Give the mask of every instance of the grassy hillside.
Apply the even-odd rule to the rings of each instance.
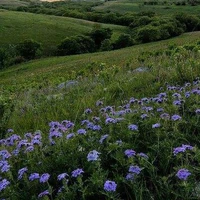
[[[186,33],[181,36],[174,38],[168,40],[145,44],[135,46],[119,50],[113,51],[79,55],[63,57],[56,57],[38,60],[33,61],[20,65],[11,67],[7,69],[0,71],[0,82],[1,88],[8,89],[15,91],[18,91],[19,89],[28,88],[45,84],[58,84],[64,81],[76,78],[80,74],[84,73],[84,70],[88,68],[93,63],[97,63],[97,65],[101,63],[105,63],[110,66],[112,65],[116,65],[122,68],[128,65],[132,68],[140,67],[140,64],[137,59],[141,52],[148,51],[155,51],[167,48],[169,44],[189,44],[199,40],[200,32],[194,32],[192,33]],[[88,72],[91,70],[89,68]]]
[[[1,23],[0,32],[0,45],[16,44],[23,40],[31,38],[43,44],[43,45],[47,52],[51,49],[56,47],[64,38],[68,36],[85,34],[91,31],[96,23],[84,20],[62,17],[51,16],[36,14],[8,11],[4,10],[0,10],[0,25]],[[122,33],[127,31],[127,28],[122,26],[118,26],[106,24],[101,24],[101,26],[106,28],[108,27],[113,30],[112,40],[114,40]]]
[[[187,5],[185,6],[179,6],[173,5],[175,4],[170,5],[171,2],[169,0],[169,6],[168,4],[162,5],[144,5],[143,2],[145,1],[138,1],[122,0],[118,0],[116,1],[108,1],[103,4],[93,8],[95,9],[93,10],[100,11],[107,11],[123,13],[128,12],[137,12],[135,13],[141,12],[152,11],[158,14],[165,15],[170,15],[174,14],[178,12],[184,12],[192,14],[199,14],[200,10],[200,5],[196,6]]]
[[[200,41],[200,32],[193,32],[168,40],[139,45],[114,51],[63,57],[56,57],[32,61],[5,69],[0,72],[0,198],[16,200],[38,199],[61,200],[94,200],[98,199],[105,200],[150,200],[169,200],[199,200],[200,196],[199,166],[200,160],[200,128],[199,124],[200,108],[199,98],[200,92]],[[38,15],[20,14],[26,17],[26,24],[32,24],[34,33],[37,27],[27,16],[40,20],[47,16]],[[58,87],[62,82],[66,83],[64,88]],[[66,21],[62,18],[46,17],[49,19],[61,19]],[[140,71],[135,71],[136,67],[140,67]],[[24,31],[19,25],[19,32]],[[45,23],[52,23],[48,19]]]

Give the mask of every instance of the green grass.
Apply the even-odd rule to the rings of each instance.
[[[8,8],[13,8],[21,6],[25,6],[29,5],[30,2],[39,2],[39,0],[29,0],[31,1],[27,0],[1,0],[0,2],[0,6]]]
[[[192,14],[199,14],[200,10],[200,5],[196,6],[192,6],[188,5],[184,6],[168,5],[143,5],[143,1],[133,1],[135,2],[124,0],[119,0],[115,1],[108,1],[103,4],[93,8],[94,10],[99,11],[107,11],[123,13],[128,12],[135,12],[135,13],[148,11],[152,11],[156,13],[157,14],[163,15],[167,15],[169,16],[178,12],[186,12]]]
[[[11,67],[7,69],[0,71],[0,80],[1,90],[8,89],[13,91],[17,91],[24,88],[28,88],[32,87],[36,85],[43,85],[46,79],[46,84],[54,85],[67,80],[72,79],[77,77],[77,73],[81,73],[92,63],[105,63],[110,66],[116,65],[122,68],[128,65],[132,68],[137,68],[140,64],[137,59],[140,53],[146,51],[159,50],[166,49],[169,44],[176,44],[181,45],[187,43],[189,44],[198,41],[200,36],[200,32],[193,32],[184,34],[178,37],[163,41],[138,45],[131,47],[113,51],[88,54],[70,56],[62,57],[55,57],[37,60],[31,61],[26,63]]]
[[[200,45],[196,45],[191,51],[183,47],[176,48],[172,51],[162,52],[171,44],[183,45],[196,43],[199,39],[200,32],[192,32],[168,40],[139,45],[115,51],[95,53],[63,57],[56,57],[37,60],[11,67],[0,71],[0,130],[0,134],[6,139],[1,141],[0,153],[2,166],[0,167],[1,175],[0,186],[5,188],[1,189],[0,198],[17,200],[38,199],[38,195],[47,189],[50,195],[44,198],[53,200],[98,199],[130,200],[137,199],[145,200],[149,199],[198,200],[200,196],[199,187],[200,140],[199,111],[200,107],[199,94],[200,81],[193,84],[196,77],[200,75]],[[63,90],[55,86],[59,83],[70,79],[76,79],[77,84]],[[39,173],[40,177],[49,174],[49,182],[40,183],[42,179],[29,181],[31,173]],[[110,192],[105,191],[104,185],[107,180],[114,181],[117,185],[116,191]],[[144,52],[155,52],[159,53],[146,58],[143,62],[139,62],[137,58]],[[187,180],[177,176],[180,169],[185,169],[189,172]],[[84,172],[78,177],[72,177],[72,172],[80,167]],[[88,160],[88,155],[95,151],[99,155],[97,160]],[[146,67],[147,71],[140,73],[133,71],[138,66]],[[62,120],[69,120],[75,124],[66,128]],[[69,173],[67,177],[61,181],[56,177],[62,173]],[[135,180],[126,180],[126,176],[130,171]],[[7,128],[13,128],[15,134],[6,132]],[[176,114],[181,118],[175,121],[171,118]],[[86,129],[86,134],[79,134],[80,129]],[[94,124],[102,128],[98,131],[94,130]],[[69,139],[65,137],[74,132],[74,137]],[[95,103],[102,99],[103,105],[99,106]],[[174,90],[169,90],[169,85],[178,87]],[[101,143],[100,139],[107,134],[107,138]],[[27,169],[24,174],[20,174],[22,168]],[[91,113],[85,113],[87,108],[91,108]],[[142,119],[142,114],[147,114],[148,118]],[[114,123],[108,123],[108,118],[113,119]],[[174,105],[174,100],[178,101],[181,105]],[[64,187],[61,193],[57,192],[63,185]],[[126,155],[131,150],[135,155]],[[83,125],[81,120],[86,120],[87,124]],[[136,99],[135,103],[131,103],[130,99]],[[130,125],[138,128],[131,130]],[[114,112],[110,112],[108,108],[112,108]],[[160,117],[164,113],[168,117]],[[141,169],[135,173],[134,169]],[[156,102],[159,96],[160,103]],[[142,157],[140,152],[147,157]],[[7,179],[9,184],[5,185]],[[20,136],[16,139],[16,134]],[[174,152],[178,152],[176,156]]]
[[[94,27],[96,23],[88,21],[64,17],[50,16],[46,15],[17,12],[10,11],[0,10],[0,45],[16,44],[26,39],[33,39],[43,44],[45,51],[49,51],[56,48],[56,47],[62,40],[68,36],[76,35],[80,35],[89,33]],[[113,25],[107,24],[101,24],[102,27],[109,28],[113,29],[113,34],[111,39],[114,40],[122,33],[127,32],[127,27]]]

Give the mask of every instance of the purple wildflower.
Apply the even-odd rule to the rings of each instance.
[[[100,144],[102,144],[105,139],[110,135],[107,134],[102,136],[101,137],[99,141]]]
[[[99,125],[94,125],[92,128],[93,131],[97,131],[101,130],[101,126]]]
[[[179,100],[175,100],[174,102],[173,100],[173,105],[180,106],[182,103],[183,102]]]
[[[140,167],[136,166],[130,166],[129,168],[129,172],[132,173],[136,174],[140,174],[140,173],[142,169]]]
[[[200,114],[200,109],[196,109],[195,113],[198,114]]]
[[[192,150],[193,150],[194,147],[193,147],[189,145],[185,145],[183,143],[181,147],[178,147],[174,148],[173,153],[175,155],[176,155],[181,152],[185,152],[187,149]]]
[[[46,190],[42,192],[38,195],[38,198],[41,198],[42,197],[50,194],[48,190]]]
[[[136,176],[132,173],[128,173],[126,176],[126,180],[134,180],[134,176]]]
[[[161,118],[165,120],[169,120],[170,119],[170,115],[168,113],[164,113],[160,115],[160,119]]]
[[[34,146],[30,146],[26,148],[25,153],[34,151]]]
[[[181,118],[181,116],[174,114],[176,115],[171,116],[171,119],[174,121],[180,120]]]
[[[84,112],[85,114],[89,114],[93,112],[92,111],[90,108],[87,108]]]
[[[140,117],[143,119],[147,118],[149,116],[146,114],[142,114]]]
[[[86,130],[84,129],[80,129],[76,132],[80,135],[85,135],[86,134]]]
[[[20,150],[16,149],[12,151],[12,155],[18,156],[17,155],[19,154],[19,151]]]
[[[6,150],[1,150],[0,152],[0,156],[2,156],[2,160],[8,159],[10,156],[11,158],[11,154]]]
[[[0,181],[0,192],[5,189],[6,189],[6,187],[11,183],[6,179],[4,179]]]
[[[113,123],[113,124],[117,122],[116,121],[114,118],[107,117],[109,118],[106,118],[105,122],[106,124]]]
[[[139,155],[139,156],[144,158],[147,159],[149,158],[146,154],[141,152],[141,153],[136,154]]]
[[[23,167],[25,168],[21,168],[18,172],[18,180],[22,179],[22,178],[24,174],[24,173],[28,171],[27,167]]]
[[[186,93],[185,91],[185,97],[188,98],[192,95],[191,94],[188,90]]]
[[[132,131],[138,131],[138,126],[134,124],[132,124],[128,126],[128,129]]]
[[[66,173],[61,173],[63,174],[59,174],[57,178],[59,181],[63,179],[67,176],[69,175]]]
[[[58,138],[62,137],[62,133],[58,131],[54,130],[55,131],[50,132],[50,138]]]
[[[181,180],[185,180],[189,177],[188,176],[192,175],[191,174],[188,169],[183,169],[185,168],[181,169],[177,172],[176,176]]]
[[[163,112],[165,110],[162,108],[157,108],[157,112]]]
[[[13,133],[15,131],[12,129],[8,129],[7,132],[9,133]]]
[[[39,173],[32,173],[29,177],[29,181],[34,181],[32,180],[39,179],[40,178]]]
[[[117,184],[113,181],[111,181],[107,180],[104,184],[104,190],[108,192],[112,192],[116,191]]]
[[[194,147],[193,147],[189,145],[182,144],[182,147],[186,148],[186,150],[189,149],[189,150],[193,150]]]
[[[159,128],[161,126],[160,123],[155,123],[157,124],[153,124],[152,127],[153,128]]]
[[[73,171],[72,172],[72,177],[76,177],[82,174],[83,173],[85,172],[81,169],[79,168]]]
[[[124,152],[125,154],[128,158],[131,157],[135,156],[136,154],[136,152],[135,151],[131,149],[128,149]]]
[[[66,139],[70,139],[74,137],[76,135],[73,133],[71,133],[67,135],[66,138]]]
[[[91,151],[90,151],[87,156],[87,160],[90,161],[96,161],[98,158],[100,153],[95,150]]]
[[[103,101],[99,100],[96,102],[96,106],[100,106],[103,105]]]
[[[40,183],[44,183],[47,182],[50,176],[50,174],[46,173],[45,173],[41,175],[40,179]]]
[[[0,166],[2,174],[4,172],[8,172],[10,170],[10,166],[8,162],[9,161],[0,161]]]

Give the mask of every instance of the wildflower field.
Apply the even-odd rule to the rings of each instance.
[[[191,200],[198,200],[200,196],[200,166],[199,134],[200,106],[199,101],[200,89],[199,66],[200,56],[199,51],[200,47],[198,42],[193,45],[171,46],[166,50],[155,52],[142,52],[137,58],[141,65],[140,71],[129,66],[122,68],[114,65],[110,67],[104,63],[94,65],[88,69],[87,74],[77,74],[77,83],[70,87],[59,88],[51,85],[38,89],[22,90],[20,95],[14,100],[15,106],[9,100],[13,94],[5,101],[0,97],[6,111],[2,118],[2,131],[0,143],[0,199],[13,200],[41,199],[50,200],[72,200],[79,199],[84,200],[103,199],[123,200],[147,200],[151,199],[160,200],[164,199]]]

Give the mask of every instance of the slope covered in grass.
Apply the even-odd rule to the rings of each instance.
[[[200,39],[200,32],[193,32],[184,34],[178,37],[163,41],[151,43],[146,44],[138,45],[132,47],[114,51],[88,54],[71,56],[63,57],[56,57],[44,59],[33,61],[23,64],[16,66],[11,67],[7,69],[0,71],[0,83],[1,87],[5,89],[9,89],[13,91],[17,91],[23,88],[27,88],[36,86],[37,87],[44,84],[45,80],[47,81],[45,84],[58,84],[64,81],[76,78],[79,75],[90,72],[90,67],[92,63],[97,63],[97,65],[101,63],[105,63],[109,66],[116,65],[122,68],[128,65],[131,68],[136,68],[142,64],[137,59],[141,52],[148,51],[158,51],[167,48],[171,44],[176,44],[180,45],[193,43]]]
[[[68,36],[80,35],[89,33],[94,27],[96,23],[88,21],[64,17],[50,16],[46,15],[17,12],[12,11],[0,10],[0,22],[1,26],[0,37],[0,45],[16,44],[26,39],[33,39],[43,44],[43,45],[47,52],[50,49],[54,48],[64,39]],[[122,33],[126,32],[127,28],[123,26],[119,26],[107,24],[98,24],[104,28],[110,28],[114,31],[111,39],[114,40]]]
[[[200,5],[194,6],[189,5],[181,6],[177,6],[174,4],[171,5],[172,2],[170,1],[166,2],[165,0],[166,4],[162,5],[162,3],[157,5],[144,5],[144,1],[132,1],[122,0],[118,0],[116,1],[107,1],[102,5],[97,6],[93,8],[94,10],[99,11],[106,11],[122,13],[131,12],[136,12],[134,13],[143,12],[154,12],[161,15],[172,15],[177,13],[178,12],[184,12],[192,14],[199,14],[200,10]]]
[[[4,104],[6,109],[4,120],[8,119],[7,128],[13,128],[5,132],[4,139],[1,139],[0,156],[2,177],[0,181],[0,197],[25,200],[30,197],[34,200],[41,198],[60,200],[68,199],[72,200],[81,199],[93,200],[97,199],[108,200],[112,199],[116,200],[151,199],[198,200],[200,196],[199,185],[200,139],[198,134],[200,130],[199,123],[200,106],[199,102],[200,88],[200,80],[198,76],[200,72],[200,44],[191,45],[191,40],[189,45],[171,47],[164,52],[157,42],[141,48],[146,51],[146,57],[140,59],[143,65],[143,71],[135,71],[135,64],[118,66],[113,64],[91,63],[85,72],[76,77],[76,82],[65,88],[55,87],[49,84],[42,88],[27,88],[22,92],[11,94]],[[160,49],[155,54],[151,54],[155,48]],[[48,81],[48,77],[37,81]],[[12,105],[9,110],[8,103]],[[76,67],[74,73],[78,72]],[[184,43],[182,39],[178,41]]]

